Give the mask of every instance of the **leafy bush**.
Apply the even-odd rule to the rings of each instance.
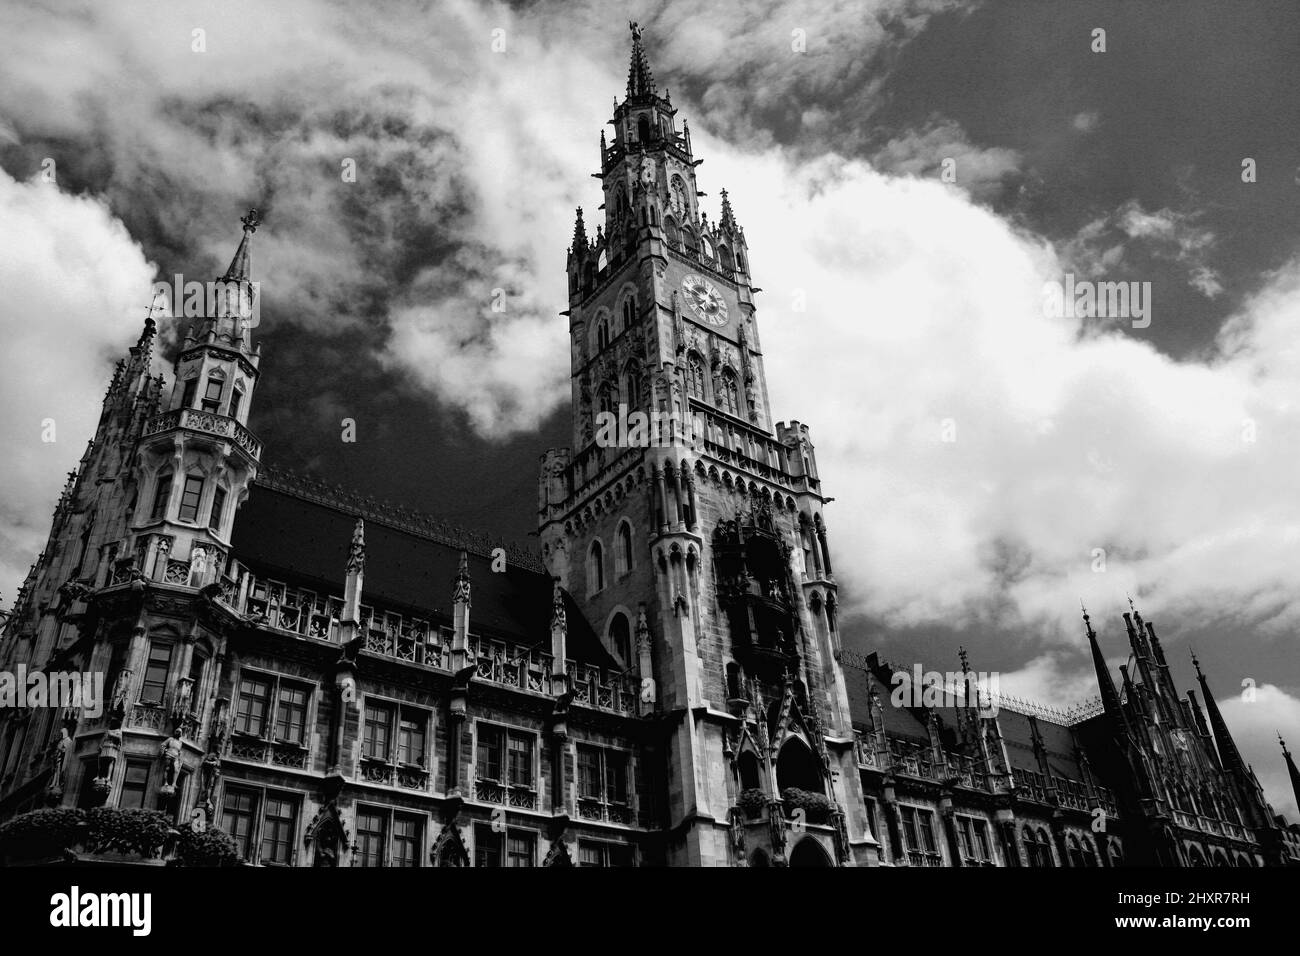
[[[20,815],[0,826],[0,854],[22,858],[35,858],[57,855],[77,843],[81,839],[85,824],[85,815],[82,810],[73,808],[49,808],[36,810]]]
[[[817,824],[825,824],[829,822],[834,808],[833,802],[824,795],[795,788],[789,788],[782,792],[782,799],[788,811],[803,809],[806,822]]]
[[[141,809],[97,808],[87,811],[86,816],[89,827],[85,848],[92,852],[114,852],[139,855],[148,858],[156,857],[172,832],[172,823],[166,814],[160,811]]]
[[[750,788],[742,791],[739,795],[737,804],[748,818],[757,817],[768,804],[768,797],[761,788]]]
[[[239,855],[234,839],[219,828],[210,827],[200,834],[187,828],[183,829],[177,842],[176,856],[182,865],[192,867],[216,867],[236,865],[239,861]]]

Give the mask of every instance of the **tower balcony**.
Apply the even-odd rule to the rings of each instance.
[[[731,600],[728,610],[732,635],[737,653],[748,660],[742,662],[753,671],[775,677],[788,668],[792,669],[797,665],[798,657],[794,641],[794,619],[791,605],[781,596],[745,593]]]
[[[229,440],[241,448],[255,461],[260,459],[262,444],[249,430],[235,419],[224,415],[187,408],[181,408],[165,412],[150,419],[145,428],[145,437],[173,430],[180,430]]]

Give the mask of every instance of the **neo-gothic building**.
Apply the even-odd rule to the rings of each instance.
[[[1007,703],[994,715],[964,706],[891,706],[892,666],[843,652],[821,477],[807,425],[773,421],[744,233],[724,189],[715,221],[703,209],[688,126],[655,84],[635,27],[627,90],[600,145],[604,219],[590,237],[579,209],[568,259],[573,445],[541,455],[538,554],[502,547],[434,520],[262,464],[263,446],[248,427],[262,365],[248,322],[256,213],[249,215],[215,309],[182,342],[171,389],[151,373],[153,321],[114,373],[96,434],[58,502],[51,533],[0,639],[0,667],[105,673],[110,698],[102,716],[37,707],[0,713],[0,820],[47,805],[160,808],[184,823],[199,815],[230,833],[248,863],[309,866],[754,865],[1057,865],[1277,863],[1300,858],[1300,838],[1272,814],[1202,682],[1209,724],[1193,696],[1179,700],[1151,625],[1125,616],[1139,671],[1115,689],[1090,630],[1102,693],[1101,710],[1077,720]],[[640,441],[609,441],[608,416],[649,421]]]

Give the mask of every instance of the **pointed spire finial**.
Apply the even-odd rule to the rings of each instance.
[[[222,280],[227,281],[244,281],[249,279],[249,250],[251,236],[262,222],[260,210],[252,208],[247,215],[240,218],[243,226],[243,235],[236,252]]]
[[[466,551],[461,551],[458,570],[455,580],[453,595],[453,604],[464,603],[467,607],[470,603],[471,587],[468,566],[468,555]]]
[[[627,89],[628,99],[655,95],[655,85],[642,42],[642,32],[636,21],[628,21],[632,36],[632,47]]]
[[[581,207],[577,207],[575,224],[572,244],[572,248],[575,255],[581,256],[587,251],[588,245],[583,217],[583,212]]]
[[[553,631],[558,629],[567,631],[567,613],[564,602],[563,593],[559,577],[553,579],[553,593],[551,627]]]
[[[364,572],[365,558],[364,520],[358,518],[354,527],[346,567],[347,573]]]
[[[965,674],[969,673],[969,656],[964,646],[959,645],[959,657],[961,664],[962,673]]]

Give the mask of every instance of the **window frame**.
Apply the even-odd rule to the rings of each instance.
[[[231,726],[234,733],[283,746],[292,746],[309,750],[315,725],[316,697],[313,684],[308,681],[270,671],[253,668],[241,668],[235,682],[236,693],[231,712]],[[285,686],[306,692],[306,702],[303,720],[303,738],[300,742],[279,737],[281,700],[281,689]],[[268,689],[260,727],[257,733],[236,726],[243,716],[239,708],[245,697],[243,686],[245,681],[262,682]]]
[[[127,757],[124,761],[122,778],[118,791],[117,805],[119,809],[148,809],[147,799],[152,779],[153,761],[147,758]],[[131,774],[133,769],[143,775],[137,782],[139,786],[132,786],[131,792],[139,792],[139,803],[128,804],[124,802],[128,792],[128,785],[131,781]]]
[[[432,775],[434,756],[430,750],[434,732],[432,711],[424,707],[412,706],[401,701],[373,694],[365,694],[362,704],[361,745],[361,759],[391,767],[416,769]],[[422,739],[420,760],[414,763],[401,760],[403,725],[406,715],[417,715],[417,721],[421,726]],[[372,708],[388,710],[387,745],[382,755],[369,752],[369,742],[371,721],[367,712]]]
[[[159,475],[156,481],[154,498],[150,516],[151,521],[166,521],[170,508],[170,500],[176,472],[169,470]]]
[[[223,782],[220,806],[216,816],[222,829],[234,838],[242,860],[253,865],[270,866],[293,866],[297,864],[302,833],[304,802],[302,793],[277,787],[260,786],[244,780]],[[289,838],[286,842],[289,854],[288,862],[266,862],[263,857],[267,818],[267,813],[271,799],[282,800],[290,806],[292,813]],[[243,795],[251,798],[251,818],[249,832],[247,836],[248,848],[244,848],[230,827],[226,827],[226,816],[230,812],[229,801],[232,795]]]
[[[538,849],[540,845],[539,831],[530,827],[507,827],[500,831],[495,830],[490,822],[476,821],[473,830],[473,862],[475,867],[492,868],[534,868],[538,866]],[[527,864],[522,866],[512,863],[513,856],[511,846],[512,839],[522,839],[527,841],[531,848]],[[494,864],[487,864],[480,861],[490,853],[498,861]]]
[[[142,676],[137,702],[148,706],[161,707],[165,703],[175,657],[176,643],[173,639],[149,638],[147,645],[144,670]],[[166,648],[166,663],[163,669],[161,684],[150,680],[150,675],[154,668],[154,648]],[[152,686],[159,686],[158,698],[154,700],[147,698],[147,690]]]
[[[198,517],[201,512],[206,482],[203,476],[185,473],[177,508],[177,521],[189,524],[198,524]],[[197,490],[191,491],[191,482],[197,482]],[[193,493],[193,504],[187,504],[187,498]],[[190,512],[187,518],[187,508]]]

